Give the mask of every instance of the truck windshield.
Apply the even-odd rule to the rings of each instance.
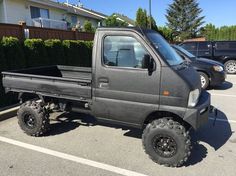
[[[184,61],[168,43],[161,35],[155,32],[147,32],[146,34],[151,43],[155,46],[155,48],[160,55],[168,62],[168,64],[172,66],[182,64]]]

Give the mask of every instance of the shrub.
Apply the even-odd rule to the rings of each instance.
[[[2,43],[0,43],[0,72],[6,70],[7,69],[7,65],[6,60],[4,55],[4,51],[2,45]]]
[[[24,68],[25,64],[24,51],[23,53],[22,46],[17,38],[11,37],[3,37],[2,41],[1,42],[2,49],[4,54],[5,61],[2,62],[5,62],[5,69],[7,68],[8,70]]]
[[[66,63],[65,58],[64,49],[61,41],[57,39],[49,39],[44,42],[47,52],[48,57],[50,62],[50,64],[55,65],[64,65]]]
[[[86,20],[84,23],[83,30],[85,32],[95,32],[95,31],[94,27],[93,27],[91,22]]]
[[[92,57],[93,43],[92,41],[86,41],[84,42],[86,46],[86,58],[84,58],[85,60],[84,59],[85,65],[83,66],[90,67],[92,66]]]
[[[23,51],[22,46],[22,45],[17,38],[11,37],[3,37],[3,38],[0,43],[0,72],[8,70],[19,69],[24,68],[25,64],[25,60]],[[2,86],[2,75],[0,75],[0,107],[8,106],[9,105],[14,104],[17,102],[17,98],[16,94],[5,94],[4,89]]]
[[[66,64],[69,65],[76,66],[87,67],[91,66],[91,62],[92,58],[90,49],[91,47],[91,42],[78,41],[68,40],[64,40],[63,43],[64,48],[65,48]]]
[[[24,45],[25,53],[27,60],[27,64],[26,62],[27,67],[35,67],[47,65],[50,65],[50,60],[48,59],[47,52],[46,48],[42,39],[27,39],[24,41]]]

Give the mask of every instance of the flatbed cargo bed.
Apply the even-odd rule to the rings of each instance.
[[[92,80],[92,72],[91,68],[84,67],[66,66],[57,65],[55,66],[50,66],[18,70],[7,72],[2,72],[3,78],[3,85],[5,88],[6,92],[12,91],[17,92],[24,92],[35,93],[39,95],[66,99],[83,101],[87,101],[91,100],[92,95],[91,94],[92,90],[91,86]]]

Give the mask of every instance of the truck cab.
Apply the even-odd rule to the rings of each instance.
[[[142,138],[144,149],[153,161],[163,165],[176,167],[182,165],[188,158],[191,152],[191,144],[189,132],[190,128],[197,129],[208,122],[208,117],[210,110],[210,95],[206,91],[202,90],[199,75],[192,67],[185,62],[165,40],[161,35],[154,31],[132,28],[99,28],[96,32],[94,42],[92,61],[92,68],[88,68],[61,66],[45,67],[20,70],[9,72],[3,72],[3,85],[7,91],[11,91],[20,93],[21,97],[26,93],[37,94],[41,100],[41,103],[29,101],[23,103],[18,112],[18,118],[21,128],[28,134],[32,136],[39,136],[43,134],[47,131],[49,124],[49,113],[51,109],[51,104],[59,106],[62,111],[73,111],[92,114],[97,120],[112,123],[121,124],[130,127],[135,127],[143,130],[143,134]]]

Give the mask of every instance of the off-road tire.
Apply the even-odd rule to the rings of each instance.
[[[21,106],[17,113],[18,123],[22,130],[28,135],[37,137],[41,136],[46,133],[49,129],[49,115],[41,104],[34,101],[29,101],[25,103],[21,105]]]
[[[153,161],[161,165],[164,165],[168,167],[178,167],[183,165],[188,159],[191,153],[191,142],[189,133],[190,132],[185,130],[184,126],[179,123],[168,118],[164,118],[156,120],[155,120],[147,125],[143,133],[142,137],[143,147],[145,151]],[[158,136],[162,136],[160,135],[168,136],[172,138],[175,142],[177,147],[176,148],[176,152],[172,155],[174,156],[165,157],[161,156],[156,150],[154,146],[154,142],[153,142],[157,135]]]
[[[224,63],[224,65],[225,69],[228,74],[236,74],[236,60],[228,60],[228,61]]]
[[[209,79],[208,75],[202,72],[198,72],[200,76],[201,84],[201,88],[203,89],[207,89],[209,85],[210,82]],[[203,83],[204,80],[204,85]]]

